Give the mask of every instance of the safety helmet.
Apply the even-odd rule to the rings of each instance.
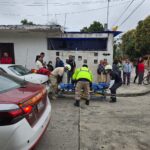
[[[105,70],[112,70],[112,66],[110,65],[106,65],[105,68]]]
[[[65,67],[69,72],[71,70],[71,66],[68,64],[66,64]]]

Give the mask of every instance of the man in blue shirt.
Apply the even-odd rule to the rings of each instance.
[[[123,84],[125,84],[130,85],[130,81],[132,69],[133,68],[132,65],[128,59],[127,59],[125,63],[123,65]],[[127,79],[127,83],[126,81]]]

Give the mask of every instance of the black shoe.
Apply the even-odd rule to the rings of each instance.
[[[80,107],[80,102],[81,101],[77,100],[76,101],[74,104],[74,106]]]
[[[112,100],[108,101],[111,103],[115,103],[117,101]]]
[[[89,105],[89,100],[86,100],[85,104],[88,105]]]
[[[115,103],[116,102],[116,98],[112,97],[114,98],[110,98],[112,99],[108,102],[112,103]]]

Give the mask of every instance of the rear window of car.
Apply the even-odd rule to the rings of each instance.
[[[26,68],[20,65],[16,65],[14,66],[9,66],[8,68],[17,75],[19,76],[23,76],[29,74],[30,72],[31,71]]]
[[[11,89],[20,87],[20,84],[4,76],[0,75],[0,93],[7,91]]]

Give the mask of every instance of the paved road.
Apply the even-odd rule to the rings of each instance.
[[[128,98],[120,97],[117,103],[115,104],[108,103],[108,101],[92,101],[89,107],[85,106],[84,102],[83,100],[80,109],[73,106],[73,99],[59,99],[52,102],[52,109],[53,107],[51,123],[48,128],[48,129],[39,143],[36,148],[36,150],[149,150],[150,148],[150,95],[139,97],[132,97]]]

